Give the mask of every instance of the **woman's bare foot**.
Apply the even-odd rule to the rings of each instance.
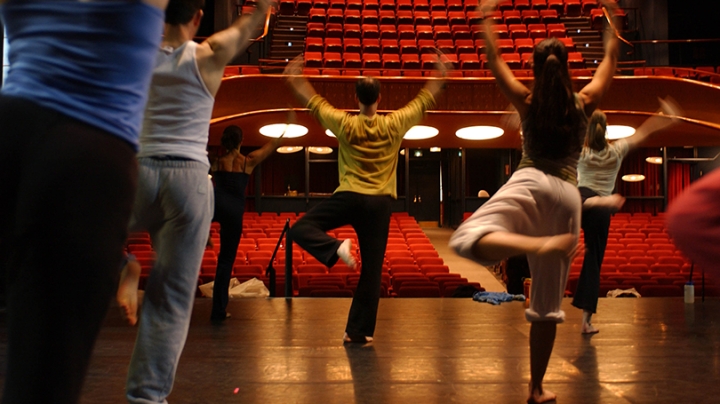
[[[614,213],[620,210],[624,204],[626,200],[624,197],[619,194],[613,194],[609,196],[597,196],[589,198],[584,202],[582,207],[583,209],[600,208],[604,208],[609,210]]]
[[[373,337],[365,336],[354,336],[356,335],[351,336],[346,333],[345,333],[343,337],[343,341],[346,343],[369,343],[373,341]]]
[[[583,323],[582,330],[582,334],[595,334],[599,332],[599,329],[595,328],[591,323]]]
[[[529,387],[530,395],[526,402],[529,404],[536,404],[543,403],[552,402],[556,400],[557,396],[556,394],[546,389],[539,387],[535,389],[532,388],[532,382]]]
[[[567,233],[554,236],[545,237],[544,243],[540,246],[536,252],[536,254],[540,256],[553,255],[559,255],[572,256],[576,251],[578,243],[577,240],[577,236],[571,233]]]
[[[137,322],[138,300],[138,288],[141,271],[141,267],[137,261],[130,260],[123,269],[121,275],[121,279],[118,288],[116,299],[121,309],[121,312],[130,325],[135,325]]]

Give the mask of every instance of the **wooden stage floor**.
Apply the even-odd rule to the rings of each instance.
[[[232,300],[229,309],[233,317],[220,327],[209,322],[210,299],[197,299],[187,344],[180,363],[170,403],[309,403],[318,404],[351,403],[525,403],[529,375],[528,324],[524,319],[522,301],[495,306],[466,299],[382,299],[374,343],[363,346],[343,345],[341,341],[350,299],[328,298]],[[687,305],[679,298],[644,298],[636,299],[601,299],[595,323],[601,333],[591,337],[580,335],[580,311],[572,307],[568,298],[564,303],[567,321],[559,326],[555,348],[545,380],[546,387],[558,394],[558,403],[720,403],[720,300],[714,299]],[[136,329],[124,325],[113,307],[99,337],[82,396],[82,403],[124,403],[124,381]],[[2,324],[0,335],[3,363],[6,330]]]

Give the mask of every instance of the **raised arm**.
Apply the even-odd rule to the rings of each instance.
[[[499,56],[496,44],[497,37],[492,28],[493,25],[491,19],[484,19],[483,24],[485,28],[485,38],[486,46],[487,64],[493,75],[501,91],[516,109],[519,113],[522,119],[524,119],[528,110],[531,91],[516,78],[509,67],[503,59]],[[478,7],[478,11],[484,12],[495,11],[497,4],[497,0],[484,0]]]
[[[608,89],[611,83],[616,70],[620,44],[615,31],[613,29],[604,31],[605,54],[592,79],[579,93],[585,106],[585,111],[588,116],[596,109],[602,98]],[[608,0],[600,0],[601,4],[606,8],[611,17],[615,15],[615,11],[617,7],[616,3]]]
[[[197,55],[198,67],[205,83],[211,93],[215,95],[220,85],[225,66],[237,55],[247,49],[253,39],[253,34],[258,26],[264,21],[271,4],[270,0],[259,0],[255,11],[249,16],[241,16],[228,28],[214,34],[198,46]]]
[[[439,78],[428,80],[423,88],[428,91],[432,94],[433,98],[435,98],[443,91],[445,82],[444,78],[445,78],[447,70],[450,65],[446,65],[446,61],[443,55],[438,51],[438,60],[435,64],[435,69],[440,73]]]
[[[285,68],[284,73],[287,77],[287,82],[293,90],[296,97],[302,104],[303,106],[307,106],[308,102],[313,96],[317,94],[314,88],[306,78],[302,76],[302,72],[303,60],[302,55],[299,55],[291,60]]]
[[[249,174],[252,173],[253,169],[259,165],[263,161],[273,153],[283,142],[284,138],[281,136],[273,139],[264,145],[260,148],[250,153],[246,156],[245,172]]]
[[[668,97],[665,99],[659,99],[661,107],[657,113],[646,120],[637,128],[633,136],[626,138],[628,145],[630,151],[639,147],[654,134],[661,130],[678,122],[677,116],[681,115],[682,111],[672,98]]]

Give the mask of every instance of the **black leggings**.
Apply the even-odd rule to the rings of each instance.
[[[8,353],[3,403],[77,403],[96,337],[110,302],[116,290],[130,215],[136,187],[137,165],[133,148],[118,137],[23,99],[1,96],[0,101],[0,235],[0,267],[4,276],[7,312]]]
[[[221,320],[225,318],[227,305],[229,300],[229,285],[235,260],[236,259],[238,246],[242,235],[242,212],[245,206],[241,206],[240,219],[235,221],[229,220],[220,221],[220,250],[213,289],[213,304],[211,314],[211,319],[216,320]]]
[[[576,307],[592,313],[596,313],[600,284],[600,272],[606,248],[611,217],[610,210],[603,208],[593,208],[582,211],[582,219],[581,226],[584,232],[585,247],[586,246],[582,269],[572,304]],[[583,203],[589,197],[598,196],[595,192],[587,188],[580,188]]]

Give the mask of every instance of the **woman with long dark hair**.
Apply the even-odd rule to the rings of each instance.
[[[238,248],[242,233],[245,204],[245,190],[253,169],[273,153],[282,140],[278,138],[272,140],[259,149],[250,153],[246,156],[240,153],[243,137],[242,130],[238,126],[232,125],[224,129],[220,143],[227,153],[218,158],[214,166],[215,194],[215,206],[214,221],[220,222],[220,249],[213,290],[213,305],[210,319],[215,322],[220,322],[231,316],[226,312],[229,296],[229,283]]]
[[[583,144],[588,119],[609,87],[617,64],[618,40],[614,35],[606,41],[604,58],[591,81],[578,93],[574,93],[568,67],[568,53],[562,42],[555,38],[545,39],[534,48],[533,61],[534,84],[532,91],[516,79],[508,65],[499,57],[491,20],[485,19],[485,26],[488,64],[501,91],[518,111],[522,122],[523,156],[517,170],[499,191],[458,228],[449,243],[461,255],[487,265],[514,255],[527,254],[532,277],[530,305],[525,314],[531,323],[530,336],[531,374],[528,403],[540,403],[555,400],[556,394],[543,388],[542,383],[554,344],[557,323],[563,322],[565,316],[561,306],[572,256],[577,246],[581,213],[580,195],[577,189],[577,163]],[[495,10],[497,0],[483,2],[480,8],[483,12]],[[603,0],[603,5],[611,9],[617,6]]]
[[[631,137],[609,143],[607,139],[607,118],[603,112],[595,110],[590,118],[585,142],[578,164],[578,186],[583,204],[581,225],[584,233],[585,251],[582,269],[572,305],[583,310],[582,334],[593,334],[600,331],[591,324],[592,315],[596,312],[599,292],[600,273],[608,237],[611,215],[622,207],[625,199],[618,194],[613,194],[618,173],[624,158],[629,152],[637,148],[655,132],[671,124],[673,120],[660,116],[653,116],[644,122]],[[660,100],[662,114],[672,116],[677,115],[677,107],[669,100]]]

